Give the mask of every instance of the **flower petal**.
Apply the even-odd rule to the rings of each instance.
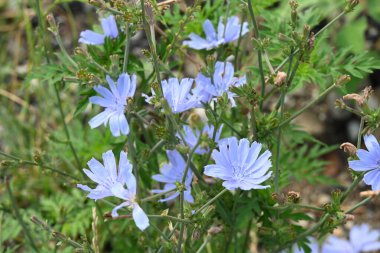
[[[149,221],[148,217],[138,204],[136,204],[138,203],[134,204],[133,211],[132,215],[136,225],[141,231],[145,230],[149,225]]]

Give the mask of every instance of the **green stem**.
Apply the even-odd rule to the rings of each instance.
[[[245,237],[242,250],[242,253],[245,253],[248,246],[250,234],[251,229],[253,222],[253,218],[254,217],[250,218],[245,234]]]
[[[139,170],[136,158],[136,155],[134,143],[134,134],[131,132],[134,130],[130,129],[130,132],[127,138],[127,142],[128,152],[131,156],[132,163],[134,172],[136,179],[136,192],[137,198],[139,198],[141,193],[140,181],[140,177]],[[132,118],[128,115],[127,114],[127,118],[130,125],[130,128],[132,128]]]
[[[9,197],[11,201],[11,202],[16,218],[20,224],[23,229],[25,235],[31,246],[34,250],[36,252],[38,252],[38,248],[37,248],[32,236],[27,226],[23,220],[16,202],[13,195],[10,184],[10,179],[5,178],[6,184],[6,188],[8,192]]]
[[[333,85],[332,85],[320,94],[316,99],[312,101],[303,108],[301,109],[297,112],[287,119],[281,122],[278,126],[279,127],[281,127],[285,125],[291,121],[296,118],[301,114],[317,103],[326,95],[337,86],[335,82]]]
[[[65,117],[63,111],[61,98],[60,97],[58,87],[56,82],[54,85],[54,86],[56,98],[57,98],[58,106],[61,118],[64,128],[64,130],[69,146],[74,157],[77,165],[77,169],[79,170],[82,175],[85,175],[83,171],[82,170],[82,164],[73,145],[71,140],[69,131],[67,125],[65,121]]]
[[[258,50],[258,59],[260,75],[261,83],[261,97],[264,97],[265,93],[265,76],[263,67],[262,56],[262,50],[260,47]],[[253,7],[251,1],[253,0],[247,0],[248,4],[248,8],[249,12],[252,22],[254,29],[255,34],[257,39],[260,40],[260,36],[258,26],[256,21],[254,12]],[[263,104],[261,99],[260,105],[260,109],[261,109]]]
[[[178,242],[177,247],[177,253],[181,253],[182,245],[182,243],[184,235],[185,224],[181,223],[180,226],[180,230]],[[182,190],[180,193],[180,209],[181,219],[184,219],[184,193]]]
[[[374,198],[374,196],[370,196],[368,197],[355,205],[346,211],[345,214],[350,214],[356,210],[358,208],[364,205],[368,202]]]
[[[165,195],[176,191],[179,189],[175,188],[158,194],[156,194],[152,196],[147,197],[140,200],[140,202],[145,202],[150,201]]]
[[[319,31],[314,35],[316,37],[321,34],[321,33],[327,29],[334,23],[344,15],[347,12],[343,11],[336,17],[327,24]],[[280,64],[274,71],[276,72],[280,70],[287,62],[290,58],[292,56],[298,53],[300,49],[296,49],[293,53],[283,60]]]
[[[74,61],[68,53],[64,46],[61,38],[58,31],[55,33],[53,33],[58,44],[61,51],[66,58],[75,69],[79,68],[78,67],[77,63]]]
[[[196,211],[193,215],[194,216],[203,210],[210,205],[226,192],[228,191],[228,189],[224,189],[214,197],[211,199],[205,204]]]
[[[211,238],[212,237],[208,235],[202,244],[196,252],[197,253],[201,253],[203,250],[207,245]]]
[[[128,61],[129,50],[130,38],[131,36],[129,30],[129,25],[128,23],[125,29],[125,33],[127,37],[126,38],[124,54],[123,65],[122,73],[126,73],[127,69]]]

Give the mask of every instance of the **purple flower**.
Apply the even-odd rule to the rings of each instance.
[[[225,44],[236,40],[239,38],[241,25],[237,16],[233,16],[228,18],[226,28],[223,22],[221,17],[218,25],[218,31],[216,32],[210,20],[206,20],[203,25],[203,29],[207,39],[205,39],[196,34],[192,33],[189,36],[190,40],[183,42],[183,45],[187,45],[191,48],[199,50],[202,49],[210,50],[210,49],[218,47],[221,44]],[[241,35],[242,36],[248,32],[248,23],[244,21]]]
[[[132,166],[129,161],[126,153],[122,151],[120,155],[118,170],[116,164],[115,157],[112,151],[110,150],[102,154],[104,165],[97,160],[93,158],[87,163],[90,169],[91,170],[83,169],[83,170],[88,177],[93,181],[98,184],[96,188],[92,189],[86,185],[77,184],[77,187],[85,191],[89,192],[88,197],[95,200],[101,199],[112,196],[125,200],[124,202],[117,206],[112,211],[112,217],[117,217],[118,215],[117,210],[123,207],[128,207],[132,209],[132,215],[137,227],[141,230],[143,230],[149,226],[149,221],[147,216],[135,200],[136,192],[136,179],[132,172]],[[125,185],[128,188],[124,188]]]
[[[373,135],[364,135],[364,141],[368,151],[362,149],[358,149],[357,152],[358,160],[349,161],[349,167],[356,171],[362,172],[367,171],[364,176],[364,182],[368,185],[372,185],[372,190],[377,191],[375,190],[380,190],[380,147],[378,142]]]
[[[129,126],[126,118],[124,114],[125,109],[127,104],[127,97],[133,97],[136,87],[136,76],[133,74],[131,78],[128,74],[121,74],[118,79],[116,86],[114,82],[108,75],[106,78],[109,85],[111,89],[108,89],[103,86],[99,85],[93,89],[102,96],[96,96],[90,97],[90,101],[92,104],[96,104],[106,108],[105,110],[94,117],[89,121],[90,128],[96,128],[102,124],[107,125],[108,121],[111,129],[112,135],[116,137],[121,135],[119,134],[128,135],[129,131]]]
[[[229,62],[216,62],[213,78],[207,77],[202,74],[198,74],[196,81],[197,85],[193,92],[198,95],[201,101],[205,103],[217,99],[215,98],[221,96],[226,92],[229,100],[230,100],[232,107],[237,106],[233,98],[237,95],[228,90],[229,88],[234,86],[238,87],[246,83],[246,75],[241,78],[234,77],[234,69],[233,65]]]
[[[350,232],[349,236],[349,240],[339,238],[335,236],[329,236],[322,248],[322,253],[356,253],[380,250],[380,230],[371,230],[368,224],[359,225],[353,226]]]
[[[157,174],[152,176],[153,179],[157,181],[165,184],[164,189],[156,189],[152,190],[152,193],[162,193],[176,188],[176,182],[182,183],[182,179],[185,173],[186,163],[179,152],[175,150],[168,150],[167,155],[169,159],[169,163],[162,166],[160,170],[161,174]],[[185,180],[186,191],[184,191],[184,198],[187,202],[192,203],[194,202],[194,198],[191,194],[191,183],[193,178],[191,169],[189,167]],[[163,202],[171,200],[179,196],[181,194],[178,192],[172,192],[174,193],[169,193],[167,198],[160,200],[160,202]]]
[[[161,84],[162,85],[163,93],[164,98],[166,99],[173,113],[180,113],[187,110],[200,106],[200,101],[198,96],[191,93],[191,90],[194,80],[190,78],[184,78],[179,82],[177,78],[170,78],[167,80],[163,80]],[[156,94],[152,88],[152,96],[149,96],[145,94],[142,95],[146,98],[146,103],[152,103],[152,99]]]
[[[112,15],[107,18],[105,18],[101,19],[101,24],[104,34],[100,34],[90,30],[86,30],[81,32],[79,42],[81,43],[93,45],[100,45],[104,44],[105,37],[110,37],[114,40],[118,35],[118,29],[113,15]]]
[[[196,145],[200,137],[200,135],[205,134],[211,139],[213,138],[214,126],[212,125],[205,125],[201,132],[197,129],[194,134],[194,132],[191,128],[191,127],[185,125],[183,128],[184,132],[184,138],[186,142],[186,144],[191,150]],[[196,154],[200,154],[201,155],[207,153],[209,149],[207,148],[201,147],[197,147],[195,151]],[[223,127],[223,125],[221,125],[215,136],[215,142],[219,142],[220,141],[220,137]],[[177,137],[179,137],[179,134],[177,134]]]
[[[224,180],[223,185],[226,189],[231,190],[238,188],[243,190],[260,189],[264,189],[270,187],[269,185],[259,185],[272,176],[272,171],[267,172],[271,166],[270,155],[271,157],[271,152],[267,150],[259,156],[262,146],[260,143],[254,142],[250,145],[249,141],[245,138],[238,141],[234,136],[219,145],[219,150],[221,151],[214,150],[211,157],[214,159],[216,164],[205,166],[204,174],[211,177],[215,177]]]

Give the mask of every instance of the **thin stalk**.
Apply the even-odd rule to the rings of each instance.
[[[38,252],[38,249],[30,232],[21,215],[13,194],[10,184],[10,179],[7,178],[5,179],[6,183],[6,187],[9,197],[11,201],[12,207],[14,211],[15,215],[16,218],[23,229],[23,231],[32,248],[33,248],[35,252]]]
[[[301,114],[317,103],[326,95],[337,86],[335,82],[334,84],[333,84],[319,95],[316,99],[312,101],[303,108],[301,109],[297,112],[287,119],[281,122],[278,126],[279,127],[281,127],[285,125],[291,121],[296,118]]]
[[[244,21],[244,16],[246,15],[243,15],[241,22],[239,34],[239,36],[235,52],[234,67],[234,69],[238,69],[237,63],[238,65],[238,57],[240,49],[241,42],[242,38],[242,34]]]
[[[41,26],[40,33],[41,38],[42,38],[45,57],[48,64],[50,63],[49,55],[48,55],[46,42],[45,37],[45,32],[44,34],[45,28],[45,23],[44,23],[41,11],[40,2],[41,1],[37,0],[35,2],[37,15],[38,17],[39,25]]]
[[[180,225],[180,230],[178,242],[177,247],[177,253],[181,253],[182,243],[184,235],[184,232],[185,226],[182,222]],[[181,217],[183,220],[184,216],[184,206],[183,208],[184,202],[184,193],[182,190],[180,193],[180,211]]]
[[[327,29],[334,23],[344,15],[347,12],[343,11],[336,17],[327,24],[320,30],[314,35],[316,37],[326,30]],[[280,64],[274,71],[277,72],[285,65],[290,58],[292,56],[298,53],[300,49],[296,49],[293,53],[284,59]]]
[[[375,197],[376,196],[370,196],[368,197],[355,205],[346,211],[345,214],[350,214],[356,210],[358,208],[364,205]]]
[[[261,83],[261,97],[264,97],[265,93],[265,76],[263,67],[262,56],[262,49],[259,48],[258,51],[258,59],[260,75]],[[256,22],[256,20],[252,4],[251,1],[253,0],[247,0],[248,2],[248,7],[249,13],[251,18],[255,33],[257,39],[260,40],[260,36],[258,26]],[[261,100],[260,105],[260,109],[261,109],[263,104]]]
[[[68,53],[64,46],[61,38],[58,31],[55,33],[53,33],[58,44],[61,51],[66,58],[75,69],[79,68],[78,67],[77,63],[76,63]]]
[[[141,199],[140,202],[145,202],[150,201],[165,195],[178,190],[179,189],[175,188],[170,190],[157,194]]]
[[[178,222],[174,225],[173,229],[167,237],[170,239],[174,234],[176,230],[177,226],[178,228],[179,223]],[[159,246],[161,247],[155,252],[159,253],[163,250],[163,246]]]
[[[131,155],[133,168],[136,179],[136,193],[138,200],[139,198],[141,193],[140,184],[140,178],[139,169],[137,163],[135,149],[134,144],[134,140],[133,138],[134,136],[131,128],[131,131],[128,136],[127,139],[127,140],[128,153]],[[127,118],[130,123],[130,124],[132,128],[132,118],[128,115],[127,114]]]
[[[67,125],[65,121],[65,117],[63,112],[62,103],[59,93],[58,86],[57,88],[57,83],[55,83],[54,86],[56,96],[60,113],[61,118],[64,128],[64,130],[69,146],[74,157],[77,165],[77,169],[79,170],[82,175],[85,175],[83,171],[82,170],[82,164],[73,145],[71,140],[69,131]]]
[[[282,128],[278,127],[277,139],[276,156],[276,163],[274,179],[274,184],[275,192],[278,192],[279,188],[280,168],[280,152],[281,142]],[[282,121],[283,120],[285,100],[285,96],[287,91],[287,89],[290,85],[292,81],[292,77],[288,77],[291,70],[292,66],[293,57],[291,57],[289,63],[286,86],[283,89],[280,100],[280,121]],[[299,67],[298,66],[299,60],[296,65],[295,70]],[[295,73],[295,71],[292,72]]]
[[[197,253],[201,253],[204,248],[206,247],[211,238],[212,237],[208,235],[202,244],[196,252]]]
[[[252,217],[249,221],[245,234],[245,237],[242,250],[242,253],[245,253],[246,251],[247,246],[248,248],[249,239],[250,231],[253,223],[253,219]]]
[[[187,219],[184,219],[172,216],[166,215],[153,215],[147,214],[148,217],[151,218],[163,219],[175,221],[182,223],[192,223],[192,221]],[[113,220],[122,219],[128,219],[133,218],[132,215],[128,214],[129,215],[120,215],[116,217],[112,217],[112,221]],[[111,216],[108,216],[107,214],[106,218],[111,218]]]
[[[228,191],[228,189],[224,189],[214,197],[201,207],[193,214],[194,216],[203,210],[210,205],[226,192]]]
[[[129,30],[129,25],[128,23],[125,29],[126,39],[125,45],[124,54],[123,64],[122,73],[126,73],[128,62],[129,48],[130,40],[131,36]]]

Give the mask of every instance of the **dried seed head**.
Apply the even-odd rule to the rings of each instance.
[[[371,95],[372,95],[374,91],[371,86],[367,86],[363,91],[363,98],[366,100],[368,100]]]
[[[347,142],[344,143],[340,145],[340,149],[341,149],[350,156],[354,156],[356,154],[357,150],[356,146],[351,143]]]
[[[213,226],[208,230],[208,234],[213,235],[220,233],[223,229],[223,226],[221,225],[219,226]]]
[[[344,100],[353,100],[360,106],[364,104],[365,102],[365,101],[364,97],[360,95],[355,93],[350,93],[352,94],[348,94],[344,96],[343,97]]]
[[[287,194],[287,198],[288,202],[297,203],[299,202],[300,198],[300,193],[295,191],[289,191]]]
[[[344,220],[347,221],[354,221],[355,217],[354,215],[350,214],[345,214],[344,216]]]
[[[380,194],[380,190],[374,191],[368,190],[370,191],[366,191],[360,192],[360,196],[363,197],[371,197],[378,196]]]

